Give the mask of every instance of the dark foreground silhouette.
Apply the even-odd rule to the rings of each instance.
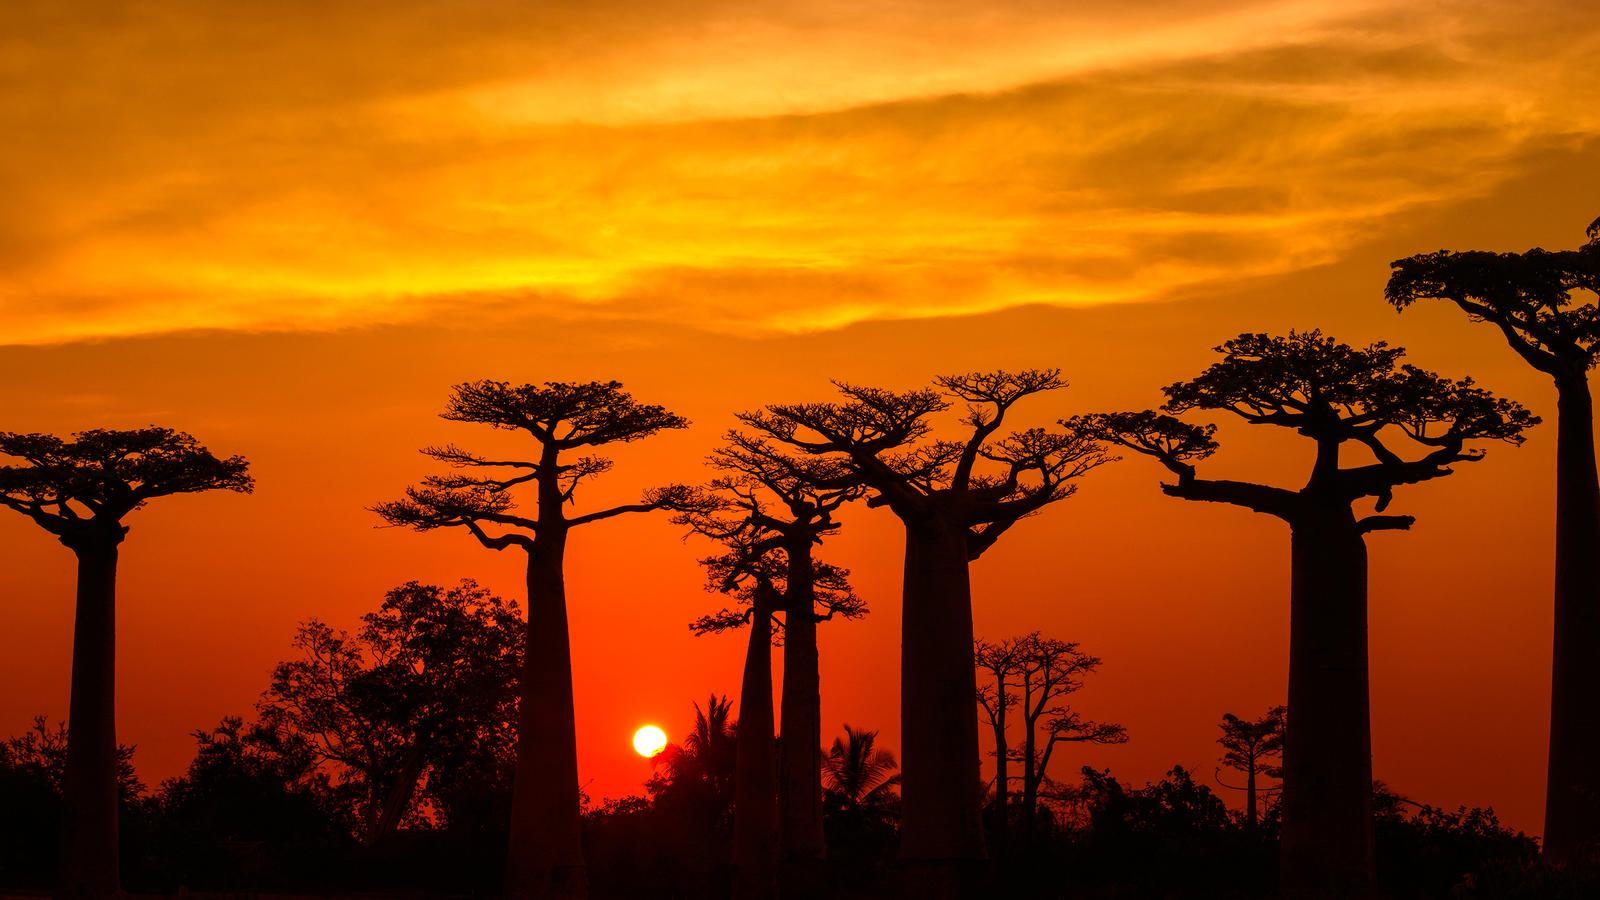
[[[364,840],[365,792],[346,789],[308,757],[295,736],[234,719],[198,736],[197,755],[185,774],[146,791],[128,764],[121,769],[122,866],[126,887],[135,892],[262,892],[330,896],[491,896],[499,893],[510,817],[509,749],[504,770],[481,766],[440,796],[421,798],[395,831],[375,843]],[[1033,833],[987,866],[996,895],[1053,898],[1264,898],[1276,896],[1278,805],[1270,800],[1255,828],[1184,767],[1139,787],[1092,768],[1042,788]],[[586,804],[581,822],[594,897],[727,898],[732,892],[731,833],[738,737],[727,700],[713,696],[690,735],[661,755],[644,795]],[[1500,825],[1490,810],[1421,807],[1379,785],[1373,793],[1379,888],[1393,898],[1588,898],[1600,892],[1600,871],[1544,868],[1533,840]],[[821,865],[821,891],[834,898],[897,897],[895,853],[899,810],[895,759],[874,744],[873,732],[849,728],[824,757],[826,859]],[[55,843],[50,831],[63,814],[64,735],[43,725],[0,746],[0,886],[7,890],[46,891],[54,877]]]

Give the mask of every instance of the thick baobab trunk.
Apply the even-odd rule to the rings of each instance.
[[[787,576],[783,658],[779,792],[781,850],[786,886],[793,886],[804,897],[816,874],[817,863],[825,856],[821,784],[821,716],[816,613],[809,548],[802,548],[801,553],[789,550],[790,568]]]
[[[907,896],[940,900],[973,895],[985,854],[981,818],[981,788],[976,714],[976,677],[972,657],[973,633],[966,536],[962,528],[935,521],[908,525],[903,599],[902,650],[903,814],[900,856],[905,867]]]
[[[587,881],[581,847],[579,796],[570,642],[563,576],[564,535],[542,535],[529,553],[527,646],[519,710],[519,733],[504,895],[515,900],[580,900],[587,896]]]
[[[65,813],[62,829],[62,853],[57,895],[66,898],[96,898],[116,896],[120,891],[118,832],[118,766],[114,714],[115,688],[115,586],[119,536],[115,539],[87,540],[70,545],[77,556],[78,568],[67,751],[64,778]]]
[[[1367,560],[1365,544],[1348,509],[1305,515],[1293,529],[1288,711],[1284,763],[1281,869],[1283,896],[1304,900],[1361,900],[1375,895],[1367,638]]]
[[[735,897],[739,900],[768,900],[777,896],[776,866],[778,847],[777,780],[771,669],[771,611],[758,602],[753,609],[739,700],[732,858],[735,868]]]
[[[1552,701],[1544,843],[1545,856],[1558,864],[1578,861],[1595,854],[1600,844],[1600,773],[1595,766],[1600,756],[1600,615],[1600,484],[1597,480],[1592,397],[1586,379],[1580,376],[1559,383],[1557,466],[1556,557]]]

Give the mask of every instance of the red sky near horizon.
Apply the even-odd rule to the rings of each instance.
[[[367,508],[434,470],[417,447],[505,438],[437,418],[451,383],[485,377],[517,381],[611,379],[692,419],[695,426],[616,451],[617,467],[579,500],[585,508],[632,497],[648,485],[707,478],[702,460],[739,409],[829,396],[830,378],[907,389],[947,371],[1057,365],[1073,385],[1018,409],[1024,422],[1159,403],[1161,387],[1203,369],[1214,345],[1241,332],[1319,328],[1353,344],[1386,339],[1444,375],[1470,375],[1546,417],[1526,443],[1397,494],[1394,511],[1418,516],[1416,530],[1370,537],[1374,750],[1376,777],[1419,802],[1494,806],[1508,823],[1536,833],[1542,813],[1551,620],[1554,392],[1488,329],[1437,303],[1398,315],[1381,300],[1389,260],[1425,250],[1574,247],[1600,210],[1600,30],[1587,3],[1220,2],[1054,4],[603,2],[568,11],[502,2],[282,2],[259,14],[200,1],[62,6],[28,0],[0,9],[0,127],[19,137],[0,151],[0,430],[57,432],[163,423],[253,461],[257,493],[171,498],[133,515],[119,582],[119,729],[148,785],[181,772],[193,752],[192,731],[249,711],[304,618],[349,628],[399,582],[473,579],[520,600],[520,558],[483,550],[465,534],[381,530]],[[1057,754],[1058,778],[1087,763],[1140,783],[1179,763],[1210,780],[1221,713],[1255,714],[1284,699],[1289,535],[1274,519],[1161,496],[1159,466],[1134,457],[1090,474],[1077,496],[1016,527],[973,567],[977,632],[992,639],[1042,629],[1106,660],[1078,701],[1086,715],[1127,725],[1130,744]],[[657,515],[598,523],[574,537],[568,563],[582,780],[593,797],[637,792],[650,771],[629,740],[646,721],[683,735],[695,700],[738,689],[740,636],[691,637],[686,623],[722,602],[701,589],[702,545]],[[856,507],[823,555],[852,569],[871,615],[821,628],[825,734],[864,725],[897,751],[900,534],[891,513]],[[20,516],[0,515],[0,735],[21,733],[35,714],[65,718],[71,622],[72,555]],[[1294,485],[1309,459],[1293,437],[1226,423],[1205,473]]]

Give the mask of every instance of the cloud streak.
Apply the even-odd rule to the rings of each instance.
[[[18,5],[1,51],[0,125],[31,138],[0,149],[0,187],[16,200],[0,217],[0,341],[34,343],[200,328],[326,328],[429,317],[446,297],[453,316],[518,302],[539,314],[671,321],[738,333],[817,331],[868,319],[959,314],[1037,303],[1068,305],[1126,302],[1319,265],[1400,212],[1488,193],[1539,148],[1581,144],[1600,132],[1600,87],[1580,77],[1600,47],[1600,31],[1577,4],[1469,4],[1420,14],[1400,5],[1187,2],[1137,13],[1100,8],[1062,14],[1052,4],[791,5],[760,14],[726,4],[604,5],[582,13],[518,13],[520,4],[461,4],[274,6],[271,19],[176,3],[152,18],[110,17],[92,25]]]

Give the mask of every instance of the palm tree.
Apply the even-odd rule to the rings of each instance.
[[[875,747],[878,731],[857,730],[845,724],[845,738],[836,738],[823,760],[822,780],[827,801],[832,810],[859,819],[887,820],[897,815],[899,798],[897,790],[901,780],[896,759],[891,752]]]

